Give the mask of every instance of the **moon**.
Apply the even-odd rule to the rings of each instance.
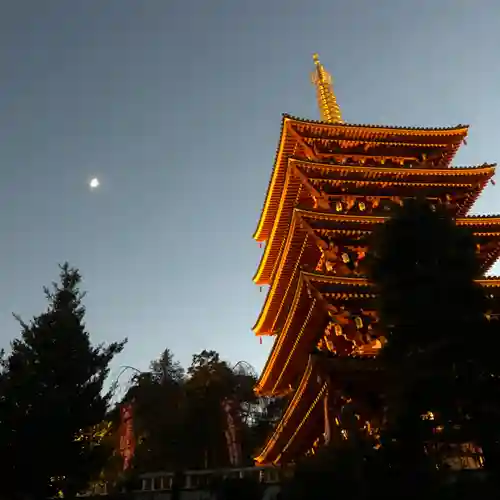
[[[99,187],[100,183],[98,179],[99,178],[92,178],[89,183],[89,186],[91,190],[95,189]]]

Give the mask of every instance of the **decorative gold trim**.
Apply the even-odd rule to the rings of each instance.
[[[338,171],[346,173],[359,173],[392,175],[397,174],[412,176],[417,175],[427,175],[448,176],[452,177],[457,176],[464,176],[493,175],[497,164],[495,163],[470,167],[434,168],[436,167],[426,168],[388,167],[376,167],[352,166],[306,161],[295,158],[290,158],[288,163],[299,167],[313,169],[321,169],[325,171]]]
[[[256,386],[255,391],[260,394],[268,379],[272,368],[286,338],[287,331],[291,324],[303,290],[304,282],[301,272],[292,304],[284,326],[282,331],[275,341],[270,354]]]
[[[277,426],[274,430],[273,434],[266,444],[259,456],[255,458],[256,462],[260,462],[264,460],[265,455],[267,455],[274,445],[280,432],[285,426],[293,412],[295,407],[298,403],[303,394],[306,387],[306,382],[312,374],[312,364],[310,359],[309,361],[298,388],[288,406],[282,418]]]
[[[285,446],[282,451],[278,456],[273,463],[278,464],[281,457],[291,445],[295,439],[301,429],[318,403],[325,393],[327,389],[327,382],[325,382],[321,388],[313,402],[308,409],[306,413],[302,419],[300,423],[295,430],[293,434]]]
[[[275,186],[278,179],[278,171],[281,163],[285,145],[287,133],[287,127],[290,119],[284,116],[282,120],[282,130],[277,153],[271,178],[266,197],[259,221],[253,237],[256,241],[263,242],[268,238],[263,238],[261,235],[265,225],[270,207]]]
[[[282,367],[281,371],[271,391],[272,393],[276,393],[278,385],[281,381],[291,359],[310,321],[317,302],[317,298],[313,298],[310,307],[306,316],[303,322],[300,330],[298,334],[294,340],[292,347],[289,352],[286,360]]]
[[[287,188],[291,180],[294,175],[292,171],[288,170],[286,172],[284,188],[282,191],[281,196],[273,226],[268,242],[266,244],[265,249],[260,261],[259,265],[253,278],[254,284],[261,285],[268,284],[266,280],[262,280],[261,278],[269,259],[269,256],[273,248],[273,244],[276,237],[277,229],[280,223],[281,213],[283,209],[286,198]]]

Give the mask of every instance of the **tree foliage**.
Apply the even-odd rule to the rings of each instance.
[[[136,376],[124,400],[133,402],[135,419],[135,430],[138,440],[134,464],[134,472],[169,470],[179,472],[183,470],[226,467],[230,465],[227,438],[228,422],[224,407],[225,401],[232,401],[238,441],[242,448],[242,464],[250,465],[257,444],[253,432],[253,419],[249,416],[256,398],[252,390],[256,382],[253,375],[234,369],[226,362],[222,360],[217,352],[204,350],[193,356],[191,365],[184,371],[180,364],[175,360],[171,351],[167,349],[160,358],[151,363],[150,371]]]
[[[370,278],[377,289],[380,324],[387,341],[379,357],[387,372],[387,446],[399,445],[396,463],[407,471],[415,471],[429,454],[423,454],[423,445],[438,441],[451,443],[474,442],[483,448],[488,466],[498,467],[500,371],[496,358],[499,342],[497,322],[489,320],[490,298],[475,281],[481,274],[480,264],[476,256],[476,242],[469,228],[457,226],[452,216],[444,206],[435,207],[424,200],[409,200],[401,207],[395,208],[391,218],[374,233],[367,260]]]
[[[185,406],[186,404],[184,384],[185,380],[184,371],[178,362],[174,358],[170,350],[166,349],[159,358],[151,362],[150,371],[136,376],[124,400],[133,404],[134,430],[136,435],[137,445],[134,462],[138,472],[144,472],[162,470],[174,470],[178,466],[183,464],[185,458],[184,445],[185,432],[184,427]]]
[[[82,301],[84,294],[80,291],[81,277],[79,271],[66,264],[60,267],[60,281],[44,291],[49,304],[47,310],[27,323],[18,318],[22,328],[21,337],[13,341],[11,352],[5,357],[0,382],[0,452],[4,466],[2,490],[12,497],[20,496],[40,498],[61,491],[67,496],[74,495],[88,484],[89,480],[98,474],[108,457],[108,448],[103,445],[99,427],[105,419],[111,395],[103,390],[111,361],[123,348],[125,342],[113,343],[107,346],[92,344],[84,323],[85,311]]]

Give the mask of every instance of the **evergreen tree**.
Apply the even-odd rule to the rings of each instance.
[[[169,349],[165,349],[160,358],[151,362],[149,371],[134,377],[133,384],[128,391],[124,401],[132,402],[134,410],[134,430],[136,434],[138,444],[135,452],[134,463],[135,472],[147,472],[165,470],[173,471],[178,467],[184,468],[187,459],[186,446],[184,439],[185,431],[186,398],[184,389],[185,377],[184,371]]]
[[[13,341],[11,353],[4,360],[0,386],[0,452],[4,466],[2,489],[7,497],[42,498],[60,492],[70,498],[86,487],[90,480],[99,474],[108,456],[109,449],[94,438],[94,429],[105,419],[111,394],[103,391],[111,360],[123,349],[125,341],[108,345],[92,345],[84,323],[85,309],[82,303],[84,294],[80,291],[81,277],[79,271],[66,264],[60,267],[60,282],[44,290],[49,304],[47,310],[27,324],[17,316],[22,328],[21,338]]]
[[[418,480],[419,465],[425,462],[423,444],[435,441],[458,443],[471,440],[484,449],[487,467],[498,468],[497,456],[500,418],[499,393],[500,370],[496,358],[500,339],[496,323],[488,321],[489,298],[475,281],[481,274],[473,235],[467,228],[458,226],[446,208],[433,206],[424,200],[409,200],[401,207],[396,207],[391,218],[374,232],[367,260],[369,275],[377,290],[380,324],[387,340],[380,357],[387,370],[387,397],[389,433],[387,443],[397,443],[396,463]]]

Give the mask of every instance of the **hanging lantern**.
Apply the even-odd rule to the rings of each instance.
[[[335,207],[337,212],[343,211],[342,210],[342,203],[339,201],[337,201]]]
[[[342,261],[347,264],[350,260],[350,258],[348,254],[346,253],[342,253]]]
[[[361,317],[360,316],[356,316],[354,320],[355,324],[355,325],[358,330],[363,328],[363,321]]]
[[[335,350],[333,342],[329,339],[327,337],[326,342],[327,349],[331,352],[335,352]]]
[[[342,334],[342,328],[340,324],[335,324],[334,327],[334,331],[337,336],[343,335]]]
[[[361,201],[358,206],[359,206],[360,211],[364,211],[366,208],[366,207],[365,203]]]

